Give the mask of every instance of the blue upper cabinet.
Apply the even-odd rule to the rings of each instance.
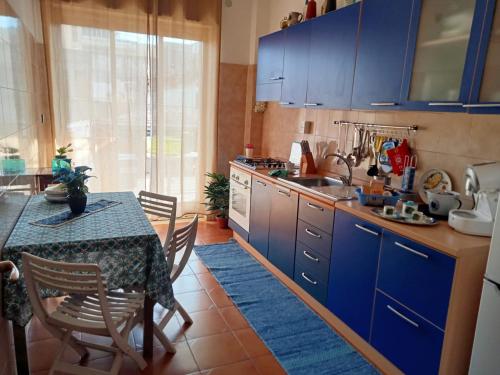
[[[281,94],[281,89],[283,78],[283,63],[286,33],[285,31],[280,31],[261,37],[259,41],[257,76],[256,100],[261,101],[276,101],[280,100]]]
[[[352,108],[359,109],[397,109],[400,103],[401,89],[406,52],[410,25],[413,0],[364,0],[361,21],[352,99]]]
[[[464,104],[468,102],[484,16],[485,0],[436,1],[432,0],[414,0],[412,16],[402,93],[402,109],[413,110],[451,111],[461,112],[465,111]]]
[[[500,113],[500,11],[500,2],[491,0],[487,2],[483,12],[478,13],[480,17],[484,12],[484,20],[481,32],[480,46],[477,61],[470,98],[468,102],[465,106],[471,113]],[[483,4],[486,0],[481,1]]]
[[[284,71],[280,104],[289,107],[303,107],[306,102],[307,83],[307,79],[309,63],[309,56],[311,21],[307,21],[286,29],[286,33],[284,63],[283,72]]]
[[[311,33],[306,106],[312,106],[320,108],[327,108],[346,109],[350,108],[356,53],[356,48],[360,11],[360,2],[312,20],[311,25]]]
[[[368,342],[370,331],[378,262],[382,232],[382,228],[337,209],[335,216],[334,232],[329,277],[327,307],[337,316]]]

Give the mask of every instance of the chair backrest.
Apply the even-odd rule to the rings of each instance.
[[[165,251],[171,240],[175,228],[175,224],[177,204],[177,198],[175,197],[158,194],[144,191],[139,192],[138,200],[142,207],[145,213],[155,215],[164,218],[168,221],[168,230],[166,240],[164,244]]]
[[[167,262],[172,272],[170,277],[172,282],[179,277],[187,263],[193,249],[197,233],[198,223],[198,216],[197,214],[190,224],[187,225],[174,231],[172,238],[167,249]],[[176,254],[184,249],[182,257],[180,261],[174,269],[174,267]]]
[[[108,329],[113,336],[117,334],[108,305],[106,283],[98,264],[68,263],[47,260],[27,253],[22,253],[23,267],[23,273],[29,298],[35,315],[44,322],[48,315],[48,313],[41,301],[40,289],[43,288],[60,291],[65,294],[78,295],[97,295],[98,301],[101,307],[102,315]]]

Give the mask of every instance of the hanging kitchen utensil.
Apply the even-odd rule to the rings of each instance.
[[[380,166],[383,172],[387,174],[392,172],[392,166],[390,162],[389,158],[387,154],[387,151],[396,147],[396,143],[394,141],[390,140],[386,141],[382,144],[382,148],[379,156],[379,160]]]
[[[405,160],[411,156],[409,147],[406,139],[404,139],[400,145],[386,151],[390,164],[392,168],[392,172],[398,176],[402,176],[405,166]]]
[[[344,157],[348,156],[347,155],[347,145],[349,133],[349,127],[348,125],[344,125],[346,126],[345,131],[344,137],[343,150],[341,154]],[[339,158],[337,160],[337,165],[339,165],[343,163],[343,159]]]

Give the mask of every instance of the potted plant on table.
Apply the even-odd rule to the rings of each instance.
[[[208,210],[216,212],[217,216],[216,218],[220,228],[227,228],[228,226],[229,193],[229,179],[222,174],[214,173],[207,173],[206,176],[210,179],[209,183],[205,187],[204,193],[208,202],[204,204],[208,206]]]
[[[73,149],[71,147],[71,142],[67,145],[61,147],[56,150],[57,153],[52,161],[52,172],[54,176],[58,175],[62,169],[67,169],[65,170],[71,169],[71,159],[66,155],[70,152],[73,152]]]
[[[68,200],[70,208],[73,214],[78,215],[84,212],[86,207],[88,188],[85,184],[88,179],[93,176],[86,175],[86,172],[92,169],[86,166],[78,166],[73,171],[70,169],[64,169],[60,170],[60,174],[56,181],[62,183],[66,186],[68,194]]]

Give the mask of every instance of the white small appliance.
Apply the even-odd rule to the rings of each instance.
[[[467,168],[465,174],[465,192],[467,196],[472,196],[475,203],[473,210],[456,209],[449,211],[448,224],[456,230],[467,234],[490,237],[492,234],[496,211],[498,203],[500,188],[500,163],[492,162],[472,165]]]
[[[483,375],[496,374],[500,373],[500,358],[499,354],[500,342],[500,238],[500,207],[498,205],[488,260],[484,279],[476,329],[470,366],[469,371],[469,375]]]

